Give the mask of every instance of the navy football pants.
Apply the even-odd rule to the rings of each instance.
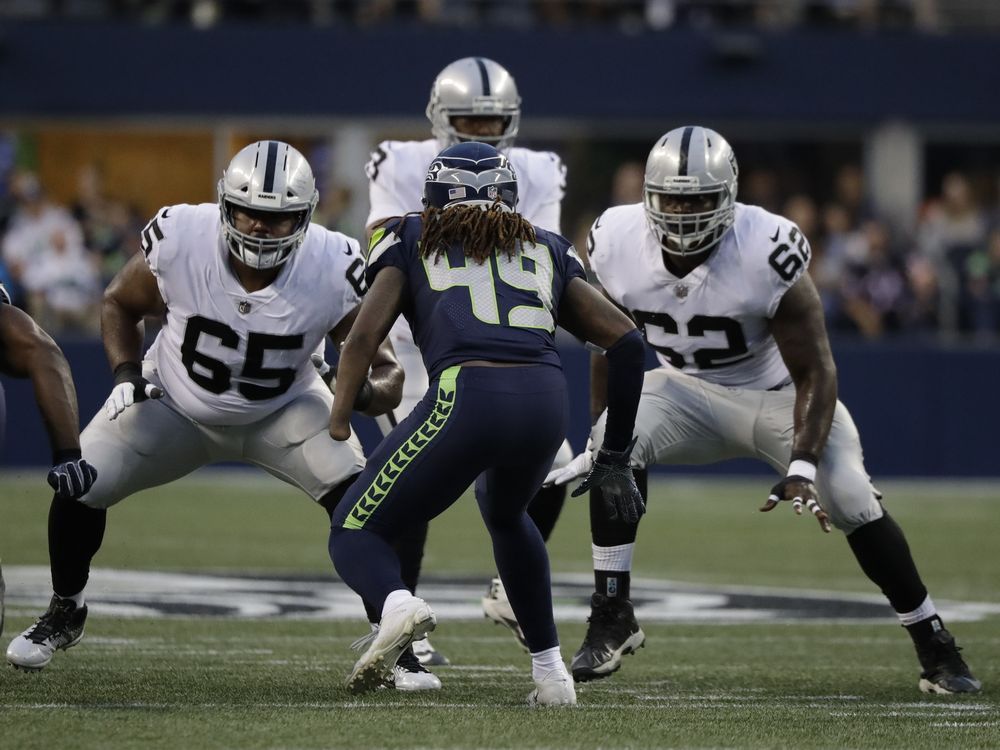
[[[339,575],[355,591],[380,609],[390,591],[407,588],[401,579],[398,559],[389,541],[409,526],[427,522],[451,506],[475,480],[479,508],[492,540],[495,561],[517,619],[533,652],[557,646],[558,640],[553,620],[548,556],[541,536],[525,509],[539,488],[566,433],[569,409],[563,371],[549,365],[512,367],[450,367],[433,380],[427,393],[410,415],[387,435],[336,509],[330,537],[330,554]]]

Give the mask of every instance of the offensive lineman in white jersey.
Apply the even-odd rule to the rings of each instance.
[[[82,455],[101,469],[93,488],[79,502],[54,498],[49,517],[49,545],[54,593],[48,611],[10,643],[5,656],[13,666],[30,671],[45,668],[56,650],[72,647],[82,639],[87,612],[83,597],[91,562],[103,540],[107,509],[137,491],[173,481],[208,463],[226,460],[252,463],[307,493],[330,513],[365,462],[358,439],[336,442],[327,433],[333,398],[309,359],[328,334],[338,346],[347,336],[363,292],[364,263],[357,241],[309,222],[318,197],[311,167],[299,152],[283,142],[263,141],[246,146],[233,158],[218,185],[218,204],[178,205],[162,208],[142,232],[142,250],[125,265],[106,290],[102,310],[102,335],[116,383],[103,409],[94,417],[81,436]],[[385,342],[354,407],[374,416],[397,406],[402,390],[402,370]],[[140,365],[143,316],[163,317],[163,326]]]
[[[810,246],[795,223],[757,207],[735,203],[739,170],[731,147],[718,133],[702,127],[682,127],[666,133],[651,150],[645,170],[644,203],[611,208],[597,219],[590,234],[590,263],[607,296],[632,315],[661,364],[646,374],[637,422],[632,467],[641,470],[652,464],[705,464],[738,457],[760,458],[784,476],[759,510],[770,511],[785,499],[793,502],[794,511],[811,510],[826,533],[834,526],[843,532],[862,570],[884,593],[913,640],[922,669],[920,690],[937,693],[977,692],[980,688],[939,617],[915,566],[902,530],[884,509],[864,467],[858,431],[846,407],[837,400],[836,375],[818,294],[807,272]],[[645,642],[629,600],[629,578],[637,524],[606,520],[599,497],[591,495],[591,521],[596,588],[587,635],[570,668],[577,682],[603,678],[619,669],[623,653],[632,653]],[[597,357],[592,361],[591,402],[596,422],[591,438],[599,446],[604,427],[602,397],[606,373]],[[553,471],[546,480],[564,484],[590,468],[590,453],[584,452],[562,471]]]
[[[505,68],[488,58],[470,57],[457,60],[444,68],[434,80],[426,113],[432,127],[433,138],[421,141],[386,141],[379,144],[365,170],[369,178],[370,210],[367,222],[369,233],[388,219],[423,210],[423,190],[428,167],[441,150],[460,141],[483,141],[504,152],[513,166],[518,178],[518,211],[529,223],[560,234],[560,210],[565,188],[565,168],[556,154],[512,146],[520,123],[520,99],[514,79]],[[384,433],[408,415],[426,392],[429,384],[426,371],[406,320],[400,315],[389,336],[405,373],[402,403],[389,418],[379,420]],[[553,486],[541,489],[527,511],[547,541],[565,500],[565,488]],[[427,531],[426,523],[397,541],[405,581],[412,591],[417,584]],[[510,628],[523,647],[525,642],[500,579],[495,577],[483,602],[485,616]],[[412,644],[421,663],[445,665],[449,662],[423,639]],[[568,442],[563,443],[553,467],[562,468],[573,456]],[[369,611],[371,622],[378,622],[380,612]]]

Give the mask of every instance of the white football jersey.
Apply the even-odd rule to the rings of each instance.
[[[366,166],[366,173],[369,179],[370,212],[367,221],[368,226],[392,217],[422,211],[423,186],[429,165],[442,149],[436,138],[422,141],[384,141],[379,145]],[[536,151],[519,147],[513,147],[504,151],[510,160],[517,176],[518,192],[517,211],[533,224],[547,230],[560,234],[560,208],[565,189],[566,170],[556,153]]]
[[[671,274],[664,265],[660,244],[648,225],[643,204],[614,207],[602,214],[592,227],[589,244],[591,266],[609,296],[633,315],[661,363],[720,385],[760,390],[772,388],[788,380],[789,375],[768,326],[785,291],[806,271],[810,256],[809,243],[793,222],[755,206],[736,203],[734,223],[707,260],[681,279]]]
[[[423,210],[423,187],[429,165],[443,148],[434,138],[421,141],[382,141],[365,167],[369,182],[370,211],[366,223],[369,227],[385,219]],[[541,152],[519,147],[513,147],[504,151],[510,160],[517,176],[518,192],[517,211],[533,224],[560,235],[561,203],[565,190],[566,168],[554,152]],[[389,333],[393,345],[405,349],[413,343],[412,333],[406,320],[400,315]],[[409,379],[419,379],[411,367],[406,372]]]
[[[364,260],[356,240],[311,223],[302,244],[292,254],[273,283],[258,292],[247,293],[229,267],[229,251],[222,238],[220,210],[216,204],[175,205],[161,209],[143,231],[142,249],[167,308],[166,320],[145,358],[154,365],[165,391],[187,417],[197,422],[214,425],[244,425],[261,419],[305,392],[318,376],[309,358],[326,336],[359,302],[363,289]]]

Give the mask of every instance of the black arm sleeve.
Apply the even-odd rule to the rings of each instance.
[[[637,329],[632,329],[607,349],[605,356],[608,361],[607,400],[607,417],[603,448],[610,451],[620,452],[627,449],[632,438],[637,410],[643,382],[645,358],[645,349],[643,340]]]

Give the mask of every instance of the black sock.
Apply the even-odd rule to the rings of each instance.
[[[107,509],[93,509],[77,501],[54,497],[50,507],[48,522],[48,537],[51,572],[54,592],[61,597],[71,597],[83,591],[89,578],[90,563],[102,544],[106,526]]]
[[[629,524],[619,519],[611,520],[607,518],[607,510],[599,487],[591,490],[589,495],[591,531],[593,544],[599,547],[611,547],[634,543],[637,535],[638,524]],[[637,469],[633,471],[639,491],[645,501],[648,497],[647,486],[648,472],[644,469]]]
[[[561,512],[566,496],[566,485],[553,486],[540,488],[529,504],[527,510],[528,515],[534,522],[544,541],[548,540]]]
[[[626,571],[607,571],[595,570],[595,588],[596,592],[605,596],[610,599],[627,600],[630,598],[630,572]]]
[[[895,611],[899,613],[911,612],[921,606],[927,596],[927,591],[918,573],[902,530],[886,512],[881,518],[863,525],[847,536],[847,540],[863,571],[882,591]]]

